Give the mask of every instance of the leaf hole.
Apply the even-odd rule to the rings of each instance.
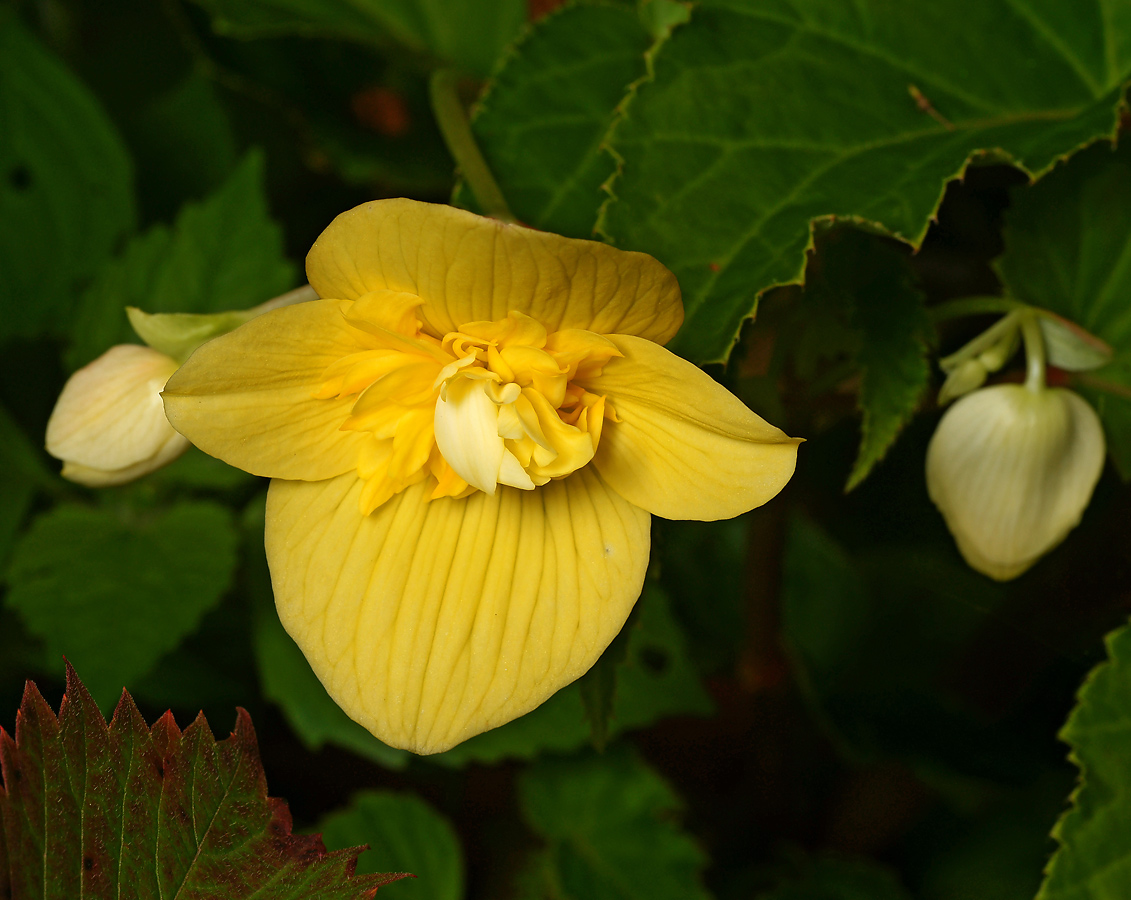
[[[15,190],[20,192],[28,190],[32,185],[33,179],[31,171],[27,165],[22,164],[18,164],[9,171],[8,176],[9,185]]]
[[[645,645],[639,652],[639,659],[641,663],[648,672],[656,676],[662,676],[667,672],[671,664],[670,656],[665,650],[654,645]]]

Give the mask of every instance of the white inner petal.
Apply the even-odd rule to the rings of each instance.
[[[488,381],[455,376],[447,383],[446,389],[436,403],[435,414],[435,438],[439,451],[455,472],[469,484],[489,494],[494,494],[505,452],[503,440],[498,433],[499,408],[488,396]]]

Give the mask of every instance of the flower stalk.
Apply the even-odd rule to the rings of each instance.
[[[1022,315],[1020,327],[1025,348],[1027,362],[1025,386],[1030,391],[1038,393],[1044,390],[1046,386],[1046,358],[1044,342],[1036,316],[1033,312],[1028,311]]]
[[[485,215],[509,223],[517,223],[517,219],[511,211],[473,136],[468,118],[458,92],[459,74],[452,69],[440,69],[433,73],[429,84],[432,109],[446,144]]]

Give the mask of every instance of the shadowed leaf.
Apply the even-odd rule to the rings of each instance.
[[[699,878],[707,858],[693,840],[672,819],[682,802],[661,777],[623,747],[615,747],[601,756],[543,761],[519,778],[519,801],[529,825],[548,842],[546,852],[535,857],[523,877],[522,897],[552,897],[568,900],[703,900],[709,897]]]
[[[996,265],[1005,288],[1017,299],[1053,311],[1110,344],[1115,352],[1112,362],[1078,377],[1080,385],[1101,416],[1108,439],[1108,448],[1124,480],[1131,480],[1131,308],[1127,302],[1131,294],[1131,148],[1124,142],[1117,149],[1103,142],[1076,156],[1031,187],[1014,191],[1004,236],[1006,248]]]
[[[1126,626],[1107,636],[1108,661],[1100,664],[1089,675],[1079,693],[1078,702],[1059,736],[1072,747],[1071,757],[1080,768],[1080,784],[1072,798],[1072,808],[1063,816],[1053,832],[1061,847],[1049,863],[1037,900],[1118,900],[1126,896],[1131,877],[1131,772],[1126,763],[1131,751],[1131,716],[1126,701],[1131,691],[1131,627]]]
[[[198,626],[201,616],[217,603],[229,583],[235,562],[236,538],[228,510],[214,503],[184,501],[158,516],[137,512],[119,515],[110,510],[61,505],[37,518],[12,551],[7,604],[20,613],[29,630],[46,641],[52,666],[64,655],[83,668],[92,692],[104,710],[110,707],[124,685],[131,685]]]
[[[359,872],[372,872],[379,868],[411,871],[417,877],[399,882],[399,886],[389,890],[390,900],[401,898],[427,900],[462,900],[465,891],[463,858],[457,834],[447,819],[426,802],[414,795],[382,791],[363,791],[352,798],[348,808],[329,814],[318,826],[328,847],[350,847],[365,843],[370,848],[361,855],[358,866]]]
[[[1047,170],[1060,157],[1114,131],[1131,66],[1131,6],[1114,0],[1083,6],[1039,0],[952,0],[946,3],[912,4],[875,0],[839,4],[820,0],[704,0],[654,55],[652,79],[637,88],[610,140],[623,162],[599,228],[624,249],[643,250],[662,260],[679,277],[688,319],[670,348],[697,362],[722,361],[760,294],[773,285],[801,282],[814,219],[860,220],[918,246],[941,200],[946,181],[961,174],[971,158],[1009,159],[1034,175]]]
[[[125,148],[95,97],[19,23],[13,9],[0,9],[0,273],[0,338],[26,337],[45,332],[59,335],[83,282],[94,274],[134,225],[134,203],[131,164]]]
[[[71,368],[78,368],[116,343],[139,342],[126,317],[125,306],[135,306],[147,312],[207,313],[252,307],[294,287],[294,266],[284,257],[282,230],[269,216],[263,182],[264,161],[260,152],[250,152],[219,189],[200,202],[183,206],[172,230],[160,224],[132,240],[121,256],[106,264],[82,298],[71,329],[72,343],[66,358]]]
[[[634,8],[610,3],[586,2],[565,6],[537,23],[510,53],[478,103],[472,125],[474,135],[514,214],[527,225],[572,237],[591,238],[604,195],[599,186],[615,172],[614,158],[605,150],[605,139],[617,107],[633,82],[645,74],[645,53],[652,42]],[[465,183],[456,192],[456,203],[474,209],[474,199]]]

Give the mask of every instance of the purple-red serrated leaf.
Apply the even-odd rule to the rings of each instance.
[[[286,802],[269,796],[250,717],[240,708],[232,736],[217,743],[203,714],[182,732],[168,712],[149,728],[128,693],[124,692],[109,725],[69,664],[66,691],[57,717],[32,682],[28,682],[17,718],[14,738],[0,727],[0,900],[60,900],[112,898],[198,900],[356,900],[373,897],[378,887],[402,875],[353,875],[360,848],[328,853],[319,835],[294,835]]]

